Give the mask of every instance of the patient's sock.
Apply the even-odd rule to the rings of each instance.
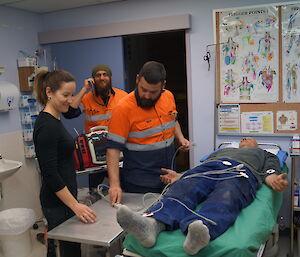
[[[209,243],[210,239],[209,231],[206,225],[205,226],[201,220],[198,220],[193,222],[188,226],[188,232],[186,238],[184,242],[184,251],[190,255],[193,255],[197,253]]]
[[[121,205],[118,209],[117,214],[117,220],[121,227],[128,233],[133,235],[143,246],[148,247],[152,247],[156,242],[157,235],[163,230],[165,230],[165,226],[162,222],[158,221],[154,218],[141,216],[140,214],[131,210],[125,205]]]

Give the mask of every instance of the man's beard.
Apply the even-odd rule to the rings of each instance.
[[[112,88],[111,81],[104,87],[101,87],[97,85],[95,85],[96,96],[99,97],[97,96],[103,97],[107,97],[110,93]]]
[[[135,92],[135,95],[137,103],[138,106],[145,109],[149,109],[154,106],[160,97],[161,96],[161,92],[157,97],[158,98],[153,99],[149,99],[141,98],[138,93],[138,89],[136,87],[134,94]]]

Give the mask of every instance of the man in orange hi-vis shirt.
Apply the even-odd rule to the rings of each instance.
[[[166,72],[162,63],[151,61],[144,64],[136,79],[136,89],[124,98],[113,111],[109,126],[107,150],[107,160],[109,180],[110,185],[109,192],[111,204],[120,203],[122,195],[122,189],[127,192],[139,193],[154,192],[161,192],[164,186],[160,179],[162,173],[161,168],[171,167],[174,154],[175,153],[174,140],[176,138],[181,150],[188,150],[190,144],[188,140],[184,138],[179,124],[177,120],[177,114],[175,102],[173,94],[169,91],[165,89],[166,79]],[[122,151],[124,156],[123,163],[123,168],[120,173],[119,164],[120,151]]]
[[[111,114],[113,109],[123,97],[127,95],[126,91],[113,87],[112,86],[112,72],[109,66],[102,64],[97,64],[92,70],[92,77],[85,80],[82,88],[74,98],[70,108],[68,112],[63,114],[65,118],[74,118],[79,116],[81,113],[80,105],[82,107],[84,115],[84,120],[85,130],[86,134],[90,133],[90,128],[98,126],[105,126],[107,127],[110,120]],[[91,191],[95,191],[97,187],[103,180],[106,174],[104,173],[89,174],[89,186]]]

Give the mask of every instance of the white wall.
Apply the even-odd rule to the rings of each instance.
[[[37,32],[42,30],[41,19],[40,15],[5,7],[0,6],[0,67],[5,67],[5,72],[0,76],[0,80],[5,80],[11,82],[19,87],[19,82],[17,68],[17,60],[20,55],[18,50],[21,50],[31,55],[34,55],[34,51],[39,48],[37,37]],[[14,131],[18,131],[21,129],[20,120],[20,116],[18,110],[14,110],[7,113],[0,113],[0,134]]]
[[[0,153],[4,158],[23,162],[23,165],[18,172],[3,182],[3,194],[4,198],[0,201],[0,210],[8,208],[25,207],[34,209],[39,219],[41,215],[39,200],[39,178],[33,160],[25,160],[24,155],[23,144],[21,130],[20,115],[18,109],[7,112],[0,112]],[[36,33],[42,30],[42,20],[40,15],[0,6],[0,66],[5,68],[5,72],[0,76],[0,80],[6,80],[13,83],[19,87],[19,82],[17,68],[18,51],[21,50],[33,55],[35,50],[39,47]]]

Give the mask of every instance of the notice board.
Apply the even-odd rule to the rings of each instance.
[[[229,9],[215,11],[216,31],[216,80],[217,104],[240,104],[240,113],[251,112],[262,112],[269,111],[273,112],[273,120],[274,134],[300,133],[300,11],[300,3],[291,5],[246,7],[235,9]],[[287,126],[286,123],[290,121],[294,119],[295,126]]]

